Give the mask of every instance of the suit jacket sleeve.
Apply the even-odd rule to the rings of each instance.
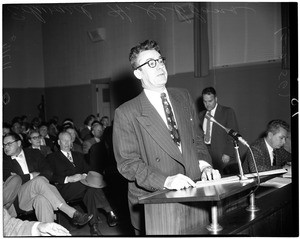
[[[138,140],[138,137],[135,131],[136,130],[133,124],[126,114],[128,113],[128,109],[123,109],[118,108],[115,112],[113,132],[113,144],[115,156],[117,162],[117,166],[119,171],[124,177],[130,181],[136,181],[139,186],[149,191],[154,191],[158,189],[162,189],[167,176],[163,174],[153,167],[149,166],[146,158],[142,158],[140,150],[140,147],[144,147],[144,144]]]
[[[195,143],[197,155],[198,160],[203,160],[212,165],[212,160],[207,148],[207,147],[204,142],[204,133],[200,124],[199,116],[197,114],[195,106],[191,97],[189,93],[187,93],[191,111],[191,117],[193,124],[193,128],[192,132],[193,136],[193,140],[195,140]]]
[[[32,236],[32,227],[33,227],[35,223],[39,223],[40,222],[27,221],[23,221],[21,220],[10,216],[6,209],[3,209],[3,226],[4,236]]]

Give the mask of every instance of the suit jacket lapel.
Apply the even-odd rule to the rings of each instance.
[[[182,156],[180,151],[173,141],[170,136],[170,133],[164,122],[156,110],[147,98],[144,92],[143,91],[140,95],[140,99],[142,111],[140,117],[137,117],[137,119],[153,139],[160,145],[162,149],[172,157],[178,161],[182,161]]]

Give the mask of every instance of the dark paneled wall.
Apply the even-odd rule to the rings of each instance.
[[[238,119],[240,132],[249,143],[253,142],[262,132],[269,121],[273,119],[278,118],[285,120],[290,123],[291,119],[290,99],[289,95],[290,87],[289,74],[287,73],[285,78],[282,77],[281,63],[270,63],[259,65],[234,67],[214,70],[210,71],[209,77],[201,78],[195,78],[193,73],[183,73],[169,76],[168,87],[178,87],[187,88],[190,92],[195,101],[198,111],[203,109],[201,95],[203,88],[209,86],[214,86],[217,91],[219,103],[231,107],[235,110]],[[48,119],[55,115],[61,120],[68,117],[73,118],[75,123],[79,128],[83,123],[85,117],[93,111],[92,88],[90,84],[85,85],[62,87],[51,87],[44,90],[40,89],[35,90],[31,89],[11,89],[7,90],[11,96],[11,101],[8,105],[4,106],[4,120],[10,120],[16,115],[27,114],[29,117],[37,115],[37,106],[40,102],[41,95],[45,90],[46,110],[46,115]],[[121,104],[137,95],[141,90],[138,79],[129,79],[112,81],[111,88],[111,99],[112,111]],[[22,109],[18,102],[22,102]],[[242,153],[245,149],[241,148]]]

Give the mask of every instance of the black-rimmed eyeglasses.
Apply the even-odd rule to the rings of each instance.
[[[9,142],[5,144],[3,142],[3,147],[9,146],[9,147],[14,143],[19,140],[15,140],[10,142]]]
[[[135,68],[135,70],[136,70],[141,67],[147,64],[148,64],[149,67],[152,68],[156,67],[158,61],[159,64],[165,64],[166,58],[164,57],[162,57],[158,59],[152,59]]]

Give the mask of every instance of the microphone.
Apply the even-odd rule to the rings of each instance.
[[[206,117],[214,123],[218,125],[226,131],[228,135],[229,135],[240,142],[244,145],[248,147],[249,147],[248,143],[244,140],[240,134],[232,129],[227,128],[221,124],[217,121],[215,119],[210,113],[207,113],[205,117]]]

